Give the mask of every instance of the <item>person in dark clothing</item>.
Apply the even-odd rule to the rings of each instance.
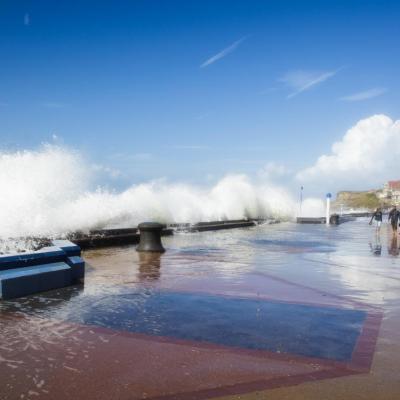
[[[396,234],[397,232],[397,227],[399,223],[400,217],[400,211],[398,210],[397,209],[395,205],[389,213],[388,217],[388,221],[390,221],[392,228],[393,234]]]
[[[379,233],[381,227],[383,214],[380,208],[378,207],[371,217],[371,219],[369,223],[369,225],[371,225],[373,220],[375,220],[376,232]]]

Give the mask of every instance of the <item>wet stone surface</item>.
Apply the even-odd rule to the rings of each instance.
[[[168,292],[155,292],[148,294],[139,292],[117,296],[110,301],[110,299],[93,301],[93,306],[88,305],[86,314],[80,315],[70,315],[67,319],[74,322],[152,335],[166,336],[172,338],[206,342],[242,348],[264,350],[343,361],[350,361],[358,337],[367,313],[362,311],[300,305],[274,302],[262,300],[230,298],[230,297]]]
[[[399,367],[400,283],[398,240],[383,225],[380,237],[376,237],[367,220],[362,219],[335,227],[286,224],[260,226],[249,229],[176,235],[164,239],[165,254],[140,254],[131,246],[88,251],[83,254],[88,266],[84,285],[0,303],[0,399],[77,397],[84,390],[88,399],[133,399],[169,397],[175,399],[208,398],[225,395],[243,394],[275,388],[272,398],[285,398],[293,384],[311,382],[319,393],[338,393],[341,386],[348,397],[352,392],[352,383],[362,381],[365,398],[376,398],[374,387],[387,388],[388,398],[400,394],[399,382],[388,372]],[[299,385],[294,398],[311,396],[306,386]]]

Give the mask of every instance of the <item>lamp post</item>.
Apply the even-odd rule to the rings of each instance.
[[[326,196],[326,224],[327,226],[330,225],[330,200],[332,196],[331,193],[327,193]]]
[[[302,214],[302,207],[303,193],[303,189],[304,189],[302,185],[300,188],[300,207],[299,214],[300,218]]]

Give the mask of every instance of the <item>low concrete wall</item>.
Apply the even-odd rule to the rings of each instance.
[[[69,236],[69,240],[81,247],[83,249],[98,248],[112,246],[119,246],[135,244],[139,244],[140,236],[137,228],[122,228],[120,229],[108,229],[91,231],[89,234],[85,234],[77,232]],[[215,231],[225,229],[232,229],[250,227],[257,225],[262,220],[229,220],[227,221],[219,221],[201,222],[194,224],[187,223],[175,224],[169,224],[166,229],[162,229],[162,236],[168,236],[173,235],[175,230],[179,231],[192,232]]]
[[[296,222],[302,224],[325,224],[326,222],[326,218],[324,217],[297,217]]]
[[[339,225],[346,222],[353,221],[357,218],[354,217],[349,215],[344,215],[332,214],[330,217],[330,224],[333,225]],[[325,224],[326,222],[326,218],[324,217],[297,217],[296,222],[302,224]]]
[[[106,247],[113,246],[120,246],[132,244],[138,244],[140,240],[140,236],[137,228],[124,228],[122,229],[109,229],[92,231],[88,234],[84,234],[78,233],[70,235],[69,239],[83,249]],[[161,235],[164,236],[168,236],[173,235],[173,229],[163,229]]]
[[[219,230],[240,228],[251,227],[256,225],[255,221],[239,220],[234,221],[222,221],[204,222],[196,224],[190,226],[189,231],[194,232],[214,231]]]

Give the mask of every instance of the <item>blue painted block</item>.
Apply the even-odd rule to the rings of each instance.
[[[80,256],[81,254],[81,250],[79,246],[73,243],[68,240],[53,240],[51,245],[61,248],[67,255],[68,256]]]
[[[77,256],[71,256],[73,257],[68,257],[66,260],[67,264],[71,267],[72,273],[72,281],[75,283],[83,280],[85,275],[85,263],[83,259],[81,257]]]
[[[72,281],[71,267],[62,261],[57,263],[52,263],[6,270],[0,271],[0,298],[9,299],[20,297],[36,293],[69,286]]]
[[[51,247],[45,247],[35,252],[10,255],[0,256],[0,271],[17,268],[21,268],[31,266],[44,264],[64,261],[66,257],[66,253],[62,249],[58,247],[53,246]]]

